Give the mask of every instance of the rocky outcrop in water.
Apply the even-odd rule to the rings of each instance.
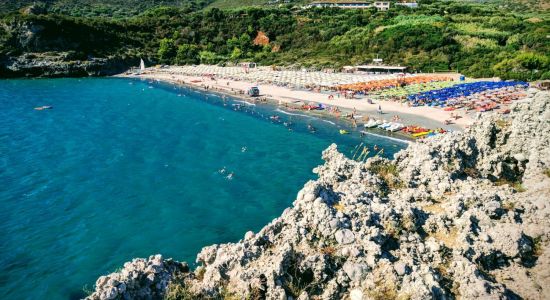
[[[363,163],[348,159],[333,145],[322,153],[325,164],[313,170],[320,178],[305,184],[291,207],[257,233],[248,232],[240,242],[205,247],[197,256],[198,268],[192,272],[184,268],[169,268],[171,261],[153,257],[158,269],[151,270],[147,263],[126,265],[120,272],[101,277],[96,283],[96,290],[88,299],[181,299],[210,298],[253,299],[507,299],[546,299],[550,293],[550,93],[530,90],[527,98],[516,103],[507,117],[497,114],[485,115],[464,133],[454,133],[423,140],[398,153],[393,161],[375,157]],[[144,296],[142,290],[152,290]]]
[[[19,16],[0,20],[0,78],[19,77],[68,77],[101,76],[112,75],[122,73],[132,65],[137,66],[140,59],[124,53],[125,46],[116,36],[105,28],[94,28],[81,23],[73,19],[57,19],[53,16]],[[36,13],[37,7],[32,6],[28,8]],[[26,14],[35,14],[28,11]]]
[[[99,76],[106,76],[119,74],[128,69],[129,63],[119,58],[114,57],[104,58],[91,58],[83,60],[76,59],[72,59],[70,53],[66,52],[47,52],[45,53],[26,53],[19,56],[11,57],[6,57],[0,60],[0,78],[21,77],[76,77]]]

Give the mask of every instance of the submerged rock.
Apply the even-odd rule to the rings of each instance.
[[[240,242],[205,247],[196,257],[200,267],[190,273],[185,265],[158,256],[128,262],[120,272],[101,277],[96,281],[96,291],[87,299],[154,299],[163,297],[173,299],[234,297],[238,299],[424,299],[433,298],[492,299],[519,298],[540,299],[550,295],[550,251],[548,247],[550,232],[550,93],[530,90],[527,98],[513,105],[510,115],[485,114],[468,131],[427,139],[396,154],[394,161],[373,157],[362,163],[347,159],[332,145],[321,154],[326,163],[314,169],[320,178],[305,184],[292,206],[257,233],[248,232]]]

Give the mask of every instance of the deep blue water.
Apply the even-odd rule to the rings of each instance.
[[[97,277],[112,271],[134,257],[145,257],[156,253],[192,262],[202,246],[238,240],[249,230],[257,231],[291,204],[297,192],[306,181],[313,178],[312,168],[321,163],[320,154],[333,141],[349,154],[360,141],[358,135],[339,135],[335,125],[308,117],[292,116],[292,132],[281,123],[274,124],[267,117],[275,113],[288,122],[289,117],[266,105],[250,106],[235,112],[232,100],[222,101],[219,97],[168,85],[120,79],[56,79],[52,80],[3,80],[0,84],[0,299],[75,299],[83,296],[83,286],[92,287]],[[382,145],[389,156],[405,146],[401,143],[369,136],[366,143]],[[37,111],[32,108],[52,104],[52,110]],[[307,123],[317,127],[315,135],[307,131]],[[232,181],[225,178],[231,171],[234,175]]]

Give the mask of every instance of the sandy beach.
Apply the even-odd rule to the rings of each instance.
[[[329,106],[341,108],[341,116],[355,110],[355,116],[359,124],[364,122],[365,116],[378,119],[390,121],[395,115],[399,116],[400,122],[406,125],[417,125],[429,128],[443,128],[447,130],[461,130],[472,123],[472,115],[462,112],[458,113],[461,117],[448,125],[444,124],[445,120],[451,119],[451,112],[445,111],[441,109],[424,106],[416,107],[410,107],[403,103],[392,101],[384,101],[374,100],[371,105],[366,99],[349,99],[338,97],[337,93],[332,93],[333,98],[329,99],[329,92],[316,92],[300,89],[294,89],[290,87],[264,83],[230,79],[211,76],[193,76],[185,75],[165,69],[149,69],[141,74],[129,74],[121,75],[119,77],[138,78],[168,82],[192,87],[203,90],[207,87],[209,91],[214,91],[234,96],[250,98],[245,93],[252,86],[259,86],[261,97],[278,104],[291,107],[312,103],[319,103]],[[382,110],[382,115],[378,111],[379,105]]]

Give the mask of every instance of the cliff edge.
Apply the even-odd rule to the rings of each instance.
[[[548,299],[550,294],[550,93],[530,89],[526,98],[514,104],[510,115],[486,114],[479,118],[474,125],[463,133],[452,133],[413,144],[396,155],[394,161],[373,156],[364,163],[348,159],[332,145],[322,153],[324,164],[314,169],[319,178],[306,183],[291,207],[257,233],[249,232],[238,242],[205,247],[197,256],[198,268],[193,271],[186,264],[164,259],[159,255],[126,263],[121,271],[100,277],[96,283],[96,290],[86,299],[354,299],[518,299]]]

